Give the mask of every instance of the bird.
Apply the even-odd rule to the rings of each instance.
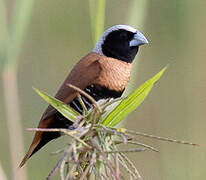
[[[144,35],[138,30],[128,25],[115,25],[105,30],[96,44],[92,51],[82,58],[77,63],[73,68],[54,97],[67,104],[76,111],[81,114],[83,113],[83,109],[80,103],[75,90],[68,86],[69,83],[83,90],[91,96],[97,101],[105,100],[111,98],[115,99],[121,96],[125,89],[130,79],[132,63],[138,51],[140,46],[148,43],[148,41]],[[73,123],[74,122],[68,120],[50,105],[49,105],[43,114],[38,125],[38,128],[65,128],[70,129]],[[22,167],[30,157],[50,141],[61,136],[60,132],[47,132],[37,131],[30,146],[28,151],[19,166]],[[84,96],[81,97],[88,110],[92,108],[92,102]]]

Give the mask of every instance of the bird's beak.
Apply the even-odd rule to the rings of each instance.
[[[133,39],[130,41],[129,45],[130,47],[139,46],[146,44],[148,44],[148,40],[146,38],[141,32],[137,31],[134,35]]]

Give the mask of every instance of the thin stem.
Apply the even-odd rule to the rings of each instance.
[[[89,164],[80,178],[80,180],[84,180],[87,175],[88,175],[89,171],[93,166],[95,162],[96,157],[96,153],[94,153],[93,152],[92,157],[90,161],[90,164]]]
[[[115,164],[115,173],[117,178],[119,179],[120,176],[118,175],[120,174],[119,169],[119,157],[118,153],[116,153],[114,158]]]
[[[21,51],[21,49],[26,33],[31,15],[32,10],[33,6],[33,0],[22,0],[20,1],[15,1],[14,6],[14,10],[12,13],[12,22],[10,26],[10,33],[7,50],[7,60],[5,63],[5,68],[9,68],[12,67],[17,68],[19,56]]]
[[[91,146],[86,143],[78,137],[73,134],[77,134],[77,131],[76,130],[72,130],[71,132],[71,130],[63,129],[55,129],[39,128],[27,128],[27,130],[32,131],[37,131],[52,132],[61,132],[65,134],[70,136],[79,142],[86,147],[90,149],[92,148]],[[84,132],[85,133],[88,131]]]
[[[3,169],[1,163],[0,166],[0,179],[3,180],[7,180],[7,177]]]
[[[120,163],[125,169],[130,176],[131,177],[132,177],[133,180],[135,177],[135,173],[131,171],[129,167],[128,168],[127,164],[122,156],[119,156],[119,158],[120,162],[119,160]],[[132,178],[130,178],[130,179],[131,179]]]
[[[119,101],[121,101],[125,99],[127,99],[127,97],[119,97],[121,98],[112,99],[110,102],[110,99],[101,105],[101,109],[103,110],[103,113],[107,107]]]
[[[193,143],[180,140],[177,140],[166,137],[162,137],[153,135],[140,132],[138,132],[130,130],[126,130],[126,132],[130,134],[137,135],[141,136],[155,139],[165,141],[176,143],[189,145],[198,146],[198,144]]]
[[[120,153],[132,153],[145,151],[148,149],[144,148],[134,148],[136,149],[122,150],[115,150],[109,151],[105,151],[103,152],[109,154]]]
[[[64,158],[60,166],[60,176],[61,180],[65,180],[64,175],[64,167],[66,162],[66,158]]]
[[[66,150],[60,160],[59,160],[54,168],[47,177],[46,180],[51,180],[51,179],[56,173],[58,169],[61,165],[63,161],[68,154],[68,153],[72,151],[72,149],[76,142],[74,140],[73,142]]]
[[[67,84],[68,86],[78,92],[83,95],[91,101],[101,114],[102,111],[100,107],[93,97],[92,97],[88,94],[79,88],[73,85],[69,84]]]
[[[98,0],[97,3],[96,11],[95,26],[95,39],[96,43],[97,41],[103,32],[104,27],[104,23],[105,13],[106,0]]]
[[[120,153],[120,154],[123,158],[131,167],[135,173],[135,176],[140,180],[142,180],[142,178],[140,174],[135,166],[132,162],[133,161],[129,161],[131,160],[123,153]]]
[[[81,105],[83,109],[83,116],[87,115],[88,113],[86,106],[82,99],[80,94],[78,92],[77,96]]]
[[[21,160],[21,158],[23,155],[23,147],[24,147],[22,131],[21,123],[20,119],[21,119],[19,106],[18,91],[16,75],[16,70],[14,69],[7,70],[9,69],[3,71],[3,81],[4,95],[7,114],[7,122],[9,137],[9,146],[11,157],[12,170],[12,174],[14,179],[15,180],[19,179],[26,180],[26,172],[23,168],[20,172],[17,168],[18,164]]]
[[[89,0],[89,6],[90,18],[91,28],[93,44],[95,44],[98,40],[103,31],[104,27],[105,11],[106,4],[106,0],[97,0],[99,1],[93,0]]]
[[[130,144],[142,146],[147,148],[153,151],[158,152],[159,152],[159,150],[153,147],[146,144],[135,141],[127,141],[128,144]],[[113,142],[116,144],[125,143],[123,141],[117,141]]]

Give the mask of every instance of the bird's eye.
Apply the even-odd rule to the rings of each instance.
[[[121,32],[120,34],[120,38],[123,39],[127,39],[128,37],[126,32]]]

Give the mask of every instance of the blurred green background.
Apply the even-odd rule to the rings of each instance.
[[[159,149],[161,153],[148,152],[138,153],[130,155],[145,180],[206,180],[206,145],[205,141],[206,133],[205,109],[206,105],[206,73],[205,69],[206,61],[206,42],[205,38],[206,32],[206,0],[132,0],[128,1],[122,0],[110,0],[105,3],[105,29],[115,24],[129,24],[143,32],[148,39],[150,43],[140,49],[133,68],[132,80],[125,94],[130,92],[165,66],[169,64],[169,68],[141,106],[125,120],[126,127],[138,131],[161,136],[166,136],[189,141],[199,144],[199,147],[194,147],[139,138],[141,142],[151,144]],[[28,161],[25,167],[21,170],[17,169],[18,164],[13,164],[13,172],[12,170],[11,153],[21,159],[24,155],[11,147],[10,139],[12,135],[17,147],[22,132],[25,153],[33,137],[33,132],[26,131],[26,127],[36,127],[40,117],[47,105],[32,89],[33,86],[54,95],[56,91],[75,63],[83,56],[92,50],[94,45],[92,35],[90,16],[96,17],[96,12],[91,13],[89,4],[96,1],[69,0],[52,0],[48,1],[38,0],[33,1],[15,0],[0,0],[0,71],[2,77],[0,83],[0,148],[0,179],[3,179],[3,171],[8,179],[26,179],[33,180],[44,179],[53,167],[59,156],[51,156],[50,153],[64,146],[67,137],[60,138],[50,143]],[[8,112],[12,103],[6,106],[6,94],[13,90],[8,72],[10,68],[16,76],[17,92],[19,101],[20,115],[20,134],[11,129],[7,119],[7,112],[15,117],[15,112]],[[17,38],[10,38],[9,45],[6,44],[9,34],[15,27],[16,19],[11,17],[16,17],[20,13],[26,14],[24,26],[28,25]],[[16,62],[7,66],[5,59],[13,59],[14,50],[8,50],[6,55],[5,51],[6,47],[13,47],[15,42],[20,42],[21,36],[24,41],[17,43],[19,54],[15,56]],[[27,179],[25,174],[12,178],[12,174],[15,170],[20,171],[27,170]],[[16,4],[20,5],[17,14],[13,15]],[[19,23],[20,30],[23,25]],[[56,179],[60,179],[57,173]]]

